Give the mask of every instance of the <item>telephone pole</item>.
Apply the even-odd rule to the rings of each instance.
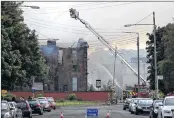
[[[116,61],[117,51],[117,47],[115,47],[114,60],[114,67],[113,80],[113,86],[114,88],[114,83],[115,75],[115,71]]]
[[[154,29],[153,33],[154,37],[154,62],[155,76],[155,88],[156,98],[158,98],[158,86],[157,73],[157,61],[156,48],[156,31],[155,18],[155,12],[153,12],[153,23]]]

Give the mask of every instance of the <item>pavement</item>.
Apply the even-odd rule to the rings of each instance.
[[[78,106],[72,107],[74,106],[68,107],[62,107],[58,109],[54,110],[53,110],[50,112],[44,112],[44,114],[42,115],[35,115],[34,113],[33,118],[60,118],[60,114],[61,110],[63,112],[63,116],[65,116],[62,118],[89,118],[84,115],[86,114],[86,109],[91,108],[97,108],[99,111],[99,117],[95,117],[95,118],[106,118],[107,113],[109,112],[110,116],[110,118],[149,118],[148,114],[138,115],[131,114],[128,110],[124,110],[121,108],[123,108],[122,104],[116,104],[118,105],[106,106],[99,106],[101,105],[95,106]],[[94,117],[90,117],[90,118],[94,118]]]

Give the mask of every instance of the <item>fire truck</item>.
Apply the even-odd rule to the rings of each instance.
[[[132,97],[136,98],[136,96],[137,98],[139,94],[139,97],[144,98],[149,98],[150,94],[149,95],[150,90],[149,92],[149,87],[148,87],[145,85],[139,85],[139,93],[138,90],[138,85],[134,85],[134,87],[132,93]]]

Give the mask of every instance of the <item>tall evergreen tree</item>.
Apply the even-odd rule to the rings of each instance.
[[[174,46],[173,48],[174,44],[174,24],[168,24],[166,27],[166,32],[165,32],[163,37],[164,43],[164,54],[165,58],[159,62],[159,68],[164,77],[163,77],[164,79],[163,80],[165,89],[165,93],[171,92],[174,91]]]
[[[149,34],[148,32],[147,36],[148,34],[149,39],[146,43],[147,47],[146,48],[147,52],[147,56],[148,60],[147,63],[151,64],[150,65],[148,68],[148,71],[149,75],[147,79],[148,80],[150,81],[150,87],[153,91],[155,88],[155,80],[154,71],[155,73],[154,66],[154,38],[153,33]],[[164,42],[163,38],[162,38],[165,32],[165,27],[160,28],[160,26],[156,31],[156,43],[157,41],[156,45],[157,49],[156,47],[157,57],[157,63],[162,60],[164,59]],[[164,86],[162,85],[164,85],[162,81],[161,82],[160,80],[159,85],[160,90],[164,91]],[[159,68],[157,65],[157,73],[160,74]]]

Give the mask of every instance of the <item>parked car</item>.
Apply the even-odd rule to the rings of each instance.
[[[30,106],[32,110],[32,113],[35,114],[43,115],[43,107],[37,99],[30,99],[32,100],[28,100]]]
[[[129,108],[129,105],[132,99],[133,98],[126,98],[126,99],[123,105],[123,110],[127,110],[125,109]]]
[[[157,118],[158,117],[158,113],[159,107],[161,107],[163,103],[162,104],[163,100],[154,100],[150,110],[149,118]]]
[[[163,102],[163,106],[159,108],[158,113],[158,118],[172,118],[173,113],[171,112],[174,111],[174,96],[168,96],[164,98]]]
[[[21,116],[25,117],[32,118],[32,109],[31,109],[29,104],[27,100],[19,100],[21,101],[16,101],[17,105],[18,108],[22,110],[22,114],[24,114]]]
[[[51,112],[51,106],[49,102],[47,101],[49,100],[39,99],[38,99],[40,104],[43,106],[43,110],[46,111]]]
[[[19,109],[17,108],[17,104],[14,102],[9,102],[10,108],[12,109],[12,113],[14,118],[22,118],[22,113],[21,109]]]
[[[37,99],[38,99],[41,100],[39,99],[43,100],[47,100],[47,98],[45,97],[37,97]]]
[[[131,114],[135,113],[136,103],[137,105],[138,100],[143,99],[141,98],[134,98],[131,102],[129,106],[129,110],[131,113]]]
[[[9,103],[6,101],[1,101],[1,118],[13,118],[12,108],[10,108]]]
[[[51,108],[55,110],[56,108],[56,104],[53,97],[46,97],[50,104]]]
[[[141,113],[149,113],[150,112],[150,108],[153,102],[153,100],[151,99],[141,99],[137,101],[135,110],[135,114],[138,115],[139,113],[143,114]]]

